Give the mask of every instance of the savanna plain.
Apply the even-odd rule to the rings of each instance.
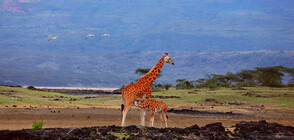
[[[165,101],[169,107],[168,114],[168,126],[171,127],[185,128],[196,124],[201,127],[211,123],[221,122],[224,127],[229,131],[234,129],[236,123],[243,121],[254,121],[265,120],[269,122],[275,122],[287,126],[294,126],[294,87],[279,88],[263,87],[234,87],[232,88],[201,88],[185,90],[178,90],[172,89],[153,92],[151,98],[158,100]],[[79,127],[106,126],[115,125],[120,127],[121,119],[121,115],[120,106],[122,102],[121,94],[104,94],[94,97],[88,97],[72,95],[48,91],[31,90],[23,87],[16,87],[0,86],[0,129],[18,130],[23,129],[32,129],[33,121],[44,121],[43,128],[62,127],[60,128]],[[126,121],[127,125],[140,125],[139,108],[133,106],[128,114]],[[155,127],[160,127],[159,115],[155,114]],[[149,126],[149,112],[146,113],[146,125]]]

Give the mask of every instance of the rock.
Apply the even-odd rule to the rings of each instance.
[[[276,123],[270,122],[266,122],[265,120],[261,120],[258,122],[241,122],[237,124],[236,123],[236,127],[234,131],[236,133],[233,135],[249,139],[292,139],[294,138],[294,127],[290,126],[284,126]]]
[[[294,135],[294,128],[291,126],[284,126],[279,124],[268,122],[262,120],[258,122],[241,122],[235,125],[236,127],[233,133],[225,130],[221,123],[212,123],[200,128],[197,124],[186,128],[165,128],[143,127],[138,127],[134,125],[123,127],[113,125],[108,127],[104,126],[94,127],[72,128],[46,128],[42,130],[22,129],[24,130],[0,130],[0,139],[31,139],[33,140],[38,139],[104,139],[106,140],[119,139],[115,136],[111,134],[116,133],[125,133],[129,136],[128,139],[133,140],[149,139],[168,140],[176,139],[180,140],[189,139],[232,139],[228,134],[232,135],[234,137],[233,139],[293,139]]]

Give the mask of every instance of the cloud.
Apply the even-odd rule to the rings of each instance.
[[[59,69],[59,65],[54,62],[52,62],[48,61],[43,63],[35,66],[38,68],[45,69],[46,69],[58,71]]]

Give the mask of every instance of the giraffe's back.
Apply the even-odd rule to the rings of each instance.
[[[150,100],[147,100],[138,104],[138,107],[142,108],[146,108],[151,110],[153,111],[157,111],[155,112],[160,111],[166,111],[167,109],[167,105],[166,103],[162,101],[158,101],[153,99],[148,99]]]
[[[145,93],[146,95],[146,91],[151,87],[145,87],[139,84],[135,83],[134,84],[130,84],[125,87],[122,92],[122,96],[127,99],[128,98],[140,99],[144,98],[145,95],[146,97]]]

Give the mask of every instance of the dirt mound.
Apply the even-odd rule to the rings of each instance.
[[[162,99],[175,98],[181,98],[178,96],[163,96],[157,95],[153,96],[152,94],[151,98],[157,98]]]
[[[1,139],[32,139],[30,140],[39,139],[98,139],[108,139],[112,140],[115,139],[119,139],[124,137],[128,139],[172,139],[197,139],[201,138],[208,139],[214,138],[223,139],[228,138],[227,133],[221,123],[214,123],[216,124],[211,124],[204,126],[206,127],[199,128],[197,124],[183,129],[179,128],[167,128],[165,129],[149,127],[139,127],[132,125],[124,128],[115,126],[101,127],[77,128],[52,128],[41,130],[30,130],[30,129],[10,131],[8,130],[0,131],[0,135]],[[118,134],[123,136],[119,138]]]
[[[188,94],[199,94],[197,93],[201,90],[196,90],[188,92]]]
[[[285,126],[275,123],[271,122],[267,122],[264,120],[262,120],[258,122],[241,122],[237,124],[236,123],[236,127],[234,131],[234,136],[240,137],[248,139],[294,139],[294,127],[290,126]]]
[[[250,96],[248,97],[256,96],[256,93],[252,91],[249,91],[244,94],[242,95],[245,96]]]
[[[233,87],[230,89],[235,90],[247,90],[245,88],[241,87]]]
[[[206,98],[205,101],[206,102],[218,103],[219,102],[215,99],[210,98]]]
[[[180,114],[184,114],[198,116],[204,116],[221,117],[228,117],[245,118],[258,118],[255,116],[253,116],[242,114],[230,112],[215,112],[201,111],[186,109],[177,110],[173,109],[169,109],[171,110],[168,110],[168,112]]]
[[[104,139],[108,140],[119,139],[161,139],[167,140],[172,139],[281,139],[290,139],[294,138],[294,127],[288,126],[283,126],[279,124],[274,123],[270,123],[263,121],[257,122],[241,122],[236,124],[236,128],[233,133],[225,130],[221,123],[212,123],[200,128],[198,125],[193,125],[193,126],[181,129],[182,128],[169,128],[161,129],[163,128],[143,127],[138,127],[133,125],[125,127],[111,126],[75,128],[50,128],[42,130],[30,130],[32,129],[16,130],[12,131],[8,130],[4,130],[0,131],[0,138],[5,140],[8,139],[32,139],[30,140],[39,139]]]

